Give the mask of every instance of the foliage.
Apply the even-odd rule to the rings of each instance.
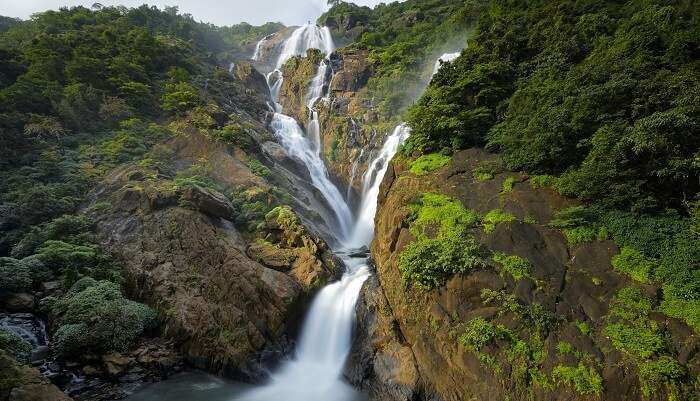
[[[655,360],[650,360],[643,363],[639,366],[639,377],[643,396],[649,397],[657,392],[662,385],[669,385],[673,384],[682,378],[685,374],[685,369],[674,359],[668,356],[662,356]]]
[[[108,281],[96,281],[90,278],[83,278],[74,284],[67,294],[53,305],[52,312],[58,318],[59,326],[54,335],[55,342],[54,351],[62,357],[80,356],[87,352],[102,353],[113,351],[125,351],[137,337],[154,326],[156,322],[156,313],[146,306],[124,298],[118,285]]]
[[[612,266],[616,271],[627,274],[635,280],[644,283],[648,283],[653,274],[654,266],[654,262],[645,257],[643,254],[629,247],[623,247],[620,253],[612,258]]]
[[[254,158],[250,158],[246,164],[249,169],[255,174],[264,177],[268,177],[273,173],[268,167],[264,165],[258,160]]]
[[[697,7],[685,2],[642,1],[630,3],[586,1],[544,2],[516,2],[498,0],[485,3],[487,8],[480,12],[468,47],[447,68],[443,67],[433,78],[426,92],[409,111],[407,121],[413,129],[405,150],[429,152],[446,147],[456,149],[485,144],[491,149],[500,151],[508,168],[539,174],[561,175],[556,184],[559,191],[602,205],[636,211],[658,210],[668,206],[679,208],[686,199],[693,199],[699,190],[697,152],[700,145],[700,109],[698,105],[698,65],[693,51],[698,45]]]
[[[13,293],[26,291],[31,288],[32,282],[32,273],[27,265],[16,259],[5,257],[0,257],[0,293]]]
[[[0,327],[0,350],[4,350],[14,357],[17,360],[24,363],[28,363],[31,353],[31,345],[19,336]]]
[[[549,175],[533,175],[529,177],[529,182],[532,188],[536,189],[539,188],[552,187],[556,185],[556,177]]]
[[[515,216],[500,209],[495,209],[490,211],[483,217],[482,222],[483,228],[486,233],[490,233],[494,231],[496,226],[501,223],[506,223],[511,222],[515,220]]]
[[[465,273],[472,269],[485,266],[481,255],[480,247],[474,238],[468,234],[467,229],[478,221],[478,217],[475,213],[464,208],[459,202],[444,195],[432,193],[425,193],[412,207],[409,230],[417,239],[409,244],[400,252],[398,263],[403,278],[406,283],[415,283],[418,287],[429,290],[444,284],[447,279],[456,273]]]
[[[512,192],[513,187],[517,180],[515,177],[508,177],[504,180],[501,193],[504,194]]]
[[[451,157],[436,153],[429,154],[423,155],[418,158],[410,163],[410,171],[414,174],[418,176],[422,176],[439,169],[445,165],[449,164]]]
[[[564,383],[573,386],[577,393],[584,395],[592,394],[599,395],[602,393],[603,388],[602,383],[602,379],[599,373],[592,367],[587,368],[581,361],[578,366],[574,367],[559,365],[555,366],[552,372],[552,376],[557,383]]]
[[[515,280],[521,280],[525,278],[531,278],[530,274],[531,272],[531,265],[529,261],[516,255],[507,255],[497,251],[492,257],[493,260],[501,266],[502,271],[509,273]]]

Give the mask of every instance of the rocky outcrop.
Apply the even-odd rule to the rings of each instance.
[[[547,225],[556,211],[571,205],[571,201],[546,188],[535,188],[527,182],[528,176],[511,173],[496,174],[493,180],[480,181],[474,178],[473,171],[478,166],[496,161],[496,157],[476,148],[457,153],[448,166],[426,176],[416,177],[401,163],[392,163],[382,184],[372,253],[380,286],[367,281],[357,312],[362,335],[355,343],[348,374],[352,381],[378,393],[377,398],[385,400],[428,400],[457,401],[467,400],[496,401],[505,399],[554,401],[602,399],[612,401],[661,400],[678,391],[687,395],[692,389],[679,390],[672,386],[657,385],[652,396],[643,396],[638,379],[638,369],[628,356],[615,349],[605,330],[617,290],[631,285],[629,279],[611,270],[610,258],[619,252],[615,244],[610,240],[594,241],[576,246],[569,244],[563,234]],[[414,239],[406,222],[411,212],[410,204],[423,192],[444,193],[482,216],[495,208],[516,216],[512,221],[499,224],[489,234],[479,227],[471,230],[486,255],[499,251],[525,259],[531,264],[530,277],[516,280],[493,265],[452,276],[443,286],[427,291],[405,282],[397,265],[399,254]],[[649,318],[668,335],[669,355],[676,356],[691,379],[700,372],[700,342],[691,329],[676,320],[654,312]],[[468,322],[479,317],[508,335],[508,339],[486,336],[480,351],[467,346],[472,337],[464,339]],[[397,366],[405,366],[409,380],[397,380]],[[502,295],[501,303],[484,300],[484,289],[492,296]],[[413,381],[414,370],[408,353],[400,347],[408,347],[417,369],[417,386]],[[562,372],[571,372],[581,366],[577,377],[562,378]],[[646,286],[643,290],[653,299],[659,290]],[[514,183],[512,190],[502,191],[507,177]],[[529,351],[522,354],[510,343]],[[553,373],[559,366],[559,376]]]
[[[94,216],[105,247],[121,260],[125,268],[130,293],[154,307],[162,317],[165,336],[173,340],[189,362],[196,366],[226,373],[249,380],[259,379],[263,374],[262,366],[287,346],[287,333],[290,317],[295,316],[310,287],[311,282],[324,280],[328,275],[322,262],[311,258],[319,253],[318,245],[308,250],[306,266],[316,266],[302,276],[275,270],[250,259],[247,255],[247,242],[233,224],[235,211],[228,199],[215,189],[191,185],[180,187],[158,177],[158,173],[127,165],[113,171],[95,192],[93,204],[110,204],[108,211],[102,210]],[[295,244],[301,248],[311,244]]]
[[[59,388],[54,385],[36,369],[28,366],[21,366],[9,355],[4,351],[0,349],[0,371],[2,374],[2,380],[0,380],[0,400],[7,401],[71,401],[71,398],[64,394]]]
[[[298,27],[294,26],[288,27],[266,37],[260,47],[259,51],[260,51],[258,60],[254,61],[255,67],[260,71],[265,74],[276,69],[276,64],[286,40]]]
[[[271,211],[266,217],[263,230],[266,234],[264,238],[256,241],[249,246],[248,255],[253,259],[275,270],[288,272],[308,291],[322,287],[331,280],[339,277],[342,270],[342,263],[331,251],[327,244],[318,236],[309,232],[303,225],[295,213],[289,207],[281,206]]]
[[[415,400],[420,392],[419,374],[411,347],[405,341],[392,315],[389,304],[381,290],[376,276],[371,276],[364,285],[357,306],[357,318],[356,334],[353,339],[353,350],[347,362],[345,375],[351,383],[367,392],[374,401],[408,401]]]

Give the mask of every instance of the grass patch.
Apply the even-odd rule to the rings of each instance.
[[[507,213],[500,209],[495,209],[490,211],[483,217],[482,222],[483,228],[486,233],[490,233],[494,231],[496,226],[501,223],[511,222],[515,220],[515,216],[511,214]]]
[[[594,368],[585,366],[581,361],[577,367],[558,365],[552,370],[552,376],[556,383],[570,385],[581,395],[600,395],[603,389],[601,376]]]
[[[501,266],[501,270],[508,273],[516,280],[521,280],[525,278],[531,278],[531,263],[527,260],[521,257],[514,255],[507,255],[504,253],[496,252],[492,257],[493,260]]]
[[[410,171],[414,174],[418,176],[422,176],[439,169],[446,165],[450,163],[451,157],[436,153],[431,154],[423,155],[411,162],[410,167]]]
[[[529,177],[529,183],[533,189],[549,187],[553,187],[556,183],[556,177],[549,175],[534,175]]]

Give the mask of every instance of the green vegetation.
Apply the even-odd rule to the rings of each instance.
[[[13,333],[0,328],[0,349],[5,351],[11,355],[17,360],[21,362],[29,362],[32,348],[30,344],[19,336]]]
[[[531,278],[531,265],[529,261],[516,255],[507,255],[503,253],[497,252],[492,257],[493,260],[501,266],[502,272],[505,272],[509,274],[516,280],[521,280],[525,278]]]
[[[663,329],[657,322],[649,319],[649,314],[653,309],[652,301],[643,294],[638,288],[628,287],[619,291],[612,306],[608,318],[612,320],[604,329],[605,336],[609,337],[615,348],[623,353],[637,364],[639,369],[639,381],[643,394],[648,397],[656,393],[661,385],[665,385],[672,396],[677,397],[679,393],[686,391],[680,384],[685,374],[685,369],[669,352],[669,344]]]
[[[513,187],[516,182],[518,182],[516,178],[514,177],[508,177],[504,180],[501,193],[504,194],[512,192]]]
[[[472,269],[485,266],[478,243],[468,232],[468,228],[472,227],[478,222],[478,216],[473,212],[464,208],[459,202],[444,195],[432,193],[426,193],[413,205],[409,223],[409,228],[416,240],[407,245],[400,254],[398,264],[403,278],[406,283],[414,283],[419,287],[428,290],[443,285],[447,279],[456,273],[465,273]]]
[[[652,275],[654,268],[654,263],[643,255],[643,254],[629,247],[625,247],[620,251],[622,252],[612,258],[612,266],[616,271],[627,274],[635,280],[644,283],[648,283]]]
[[[511,214],[507,213],[500,209],[495,209],[490,211],[483,217],[482,222],[483,228],[486,233],[490,233],[494,231],[496,226],[501,223],[506,223],[510,222],[515,221],[515,216]]]
[[[56,301],[52,307],[52,313],[57,317],[59,325],[54,335],[54,352],[63,357],[77,357],[89,352],[100,353],[127,350],[143,332],[156,326],[156,313],[148,307],[124,298],[118,285],[108,281],[96,281],[90,278],[83,278],[75,283],[63,298]]]
[[[418,158],[410,163],[410,171],[414,174],[420,176],[425,175],[436,170],[450,163],[451,157],[436,153],[431,154],[423,155]]]
[[[495,161],[493,162],[483,162],[476,166],[473,171],[473,175],[476,180],[482,182],[490,180],[494,178],[496,174],[500,173],[504,170],[501,161]]]
[[[475,2],[466,2],[459,0],[410,0],[405,2],[394,2],[390,4],[381,4],[372,9],[355,5],[349,2],[340,2],[319,19],[319,23],[330,26],[335,33],[357,41],[350,46],[369,51],[369,61],[375,65],[375,73],[369,80],[364,95],[366,99],[375,99],[380,114],[388,120],[395,119],[415,98],[430,78],[434,63],[438,56],[448,50],[465,47],[466,31],[482,10],[483,6]],[[431,151],[440,151],[439,146]]]
[[[529,177],[529,182],[532,188],[539,188],[554,187],[556,184],[556,177],[549,175],[534,175]]]
[[[495,0],[483,4],[468,47],[449,67],[441,69],[433,78],[426,92],[408,112],[408,123],[414,129],[404,148],[407,152],[486,145],[491,149],[500,151],[508,168],[539,174],[561,175],[556,186],[563,193],[611,207],[650,211],[668,207],[682,207],[685,199],[693,199],[700,186],[696,178],[700,169],[697,160],[700,143],[699,107],[696,101],[698,68],[692,48],[698,45],[697,7],[688,2],[671,3],[654,1],[619,3],[588,1],[542,2],[517,2]],[[636,104],[646,104],[643,110],[636,109]]]
[[[599,373],[592,367],[588,368],[582,362],[577,367],[573,367],[560,365],[555,366],[552,372],[553,379],[558,383],[561,383],[573,386],[577,393],[584,395],[594,394],[595,395],[601,395],[603,388],[602,383],[602,379]]]

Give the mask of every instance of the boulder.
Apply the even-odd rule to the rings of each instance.
[[[118,353],[110,353],[102,356],[102,362],[104,366],[105,372],[111,377],[115,378],[125,374],[130,364],[134,362],[133,358],[124,356]]]
[[[222,194],[214,189],[201,187],[202,186],[194,185],[183,189],[181,195],[181,200],[188,202],[198,210],[212,217],[218,217],[226,219],[231,219],[235,211],[234,207],[228,199]]]
[[[35,298],[32,294],[26,293],[17,293],[15,294],[10,294],[4,301],[3,305],[5,310],[12,313],[32,312],[35,306]]]

